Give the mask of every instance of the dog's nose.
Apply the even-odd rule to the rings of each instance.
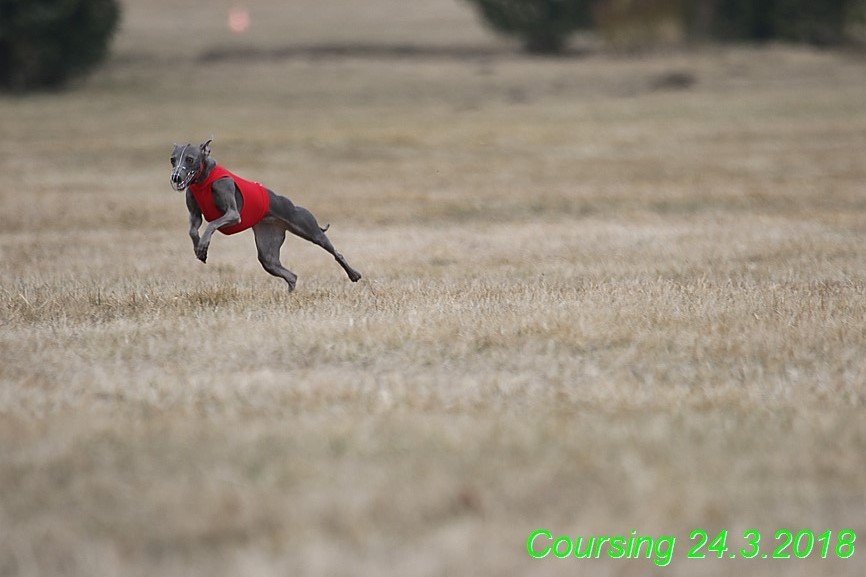
[[[171,181],[176,184],[180,183],[182,179],[181,178],[179,174],[175,173],[174,172],[171,176]]]

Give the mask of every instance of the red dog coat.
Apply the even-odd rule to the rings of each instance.
[[[227,235],[234,234],[252,227],[264,218],[269,209],[269,195],[267,189],[259,183],[242,179],[217,163],[203,182],[190,184],[188,188],[198,204],[205,219],[210,222],[224,215],[216,206],[213,197],[211,186],[218,179],[228,177],[233,180],[243,199],[243,204],[240,210],[240,222],[234,225],[221,227],[218,231]]]

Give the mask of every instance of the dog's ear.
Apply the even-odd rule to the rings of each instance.
[[[200,145],[201,152],[203,153],[204,157],[209,157],[211,153],[211,150],[210,145],[213,139],[213,137]]]

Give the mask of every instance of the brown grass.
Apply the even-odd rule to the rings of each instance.
[[[359,15],[351,2],[260,2],[253,11],[257,37],[226,38],[224,1],[207,10],[160,1],[129,4],[113,62],[69,93],[0,99],[3,227],[0,238],[0,576],[15,575],[708,575],[860,575],[859,550],[852,559],[686,560],[691,529],[729,530],[732,552],[749,526],[761,529],[768,548],[776,528],[866,531],[866,387],[866,272],[862,151],[866,142],[866,72],[856,56],[779,47],[708,49],[625,58],[598,54],[548,61],[520,57],[479,28],[467,6],[437,1],[414,8],[393,0],[370,2]],[[170,143],[211,136],[216,158],[284,193],[332,225],[331,240],[366,277],[354,286],[323,251],[289,238],[283,259],[301,278],[291,296],[257,264],[251,234],[215,238],[206,267],[192,256],[182,198],[167,186]],[[572,535],[676,534],[672,565],[660,570],[648,560],[532,560],[525,554],[525,537],[538,527]],[[351,44],[369,48],[353,58],[340,51]],[[694,78],[683,88],[665,81],[673,76]]]

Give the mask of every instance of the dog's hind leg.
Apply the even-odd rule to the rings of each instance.
[[[280,223],[264,222],[257,223],[253,228],[259,261],[264,269],[272,275],[282,278],[287,282],[289,292],[293,291],[296,285],[297,277],[294,273],[284,267],[280,261],[280,250],[285,238],[285,229]]]
[[[287,198],[271,193],[270,202],[270,214],[284,222],[290,232],[321,247],[331,254],[343,269],[352,282],[356,282],[361,278],[361,274],[350,266],[343,256],[337,252],[325,233],[328,227],[321,228],[312,213],[305,208],[295,205]]]

